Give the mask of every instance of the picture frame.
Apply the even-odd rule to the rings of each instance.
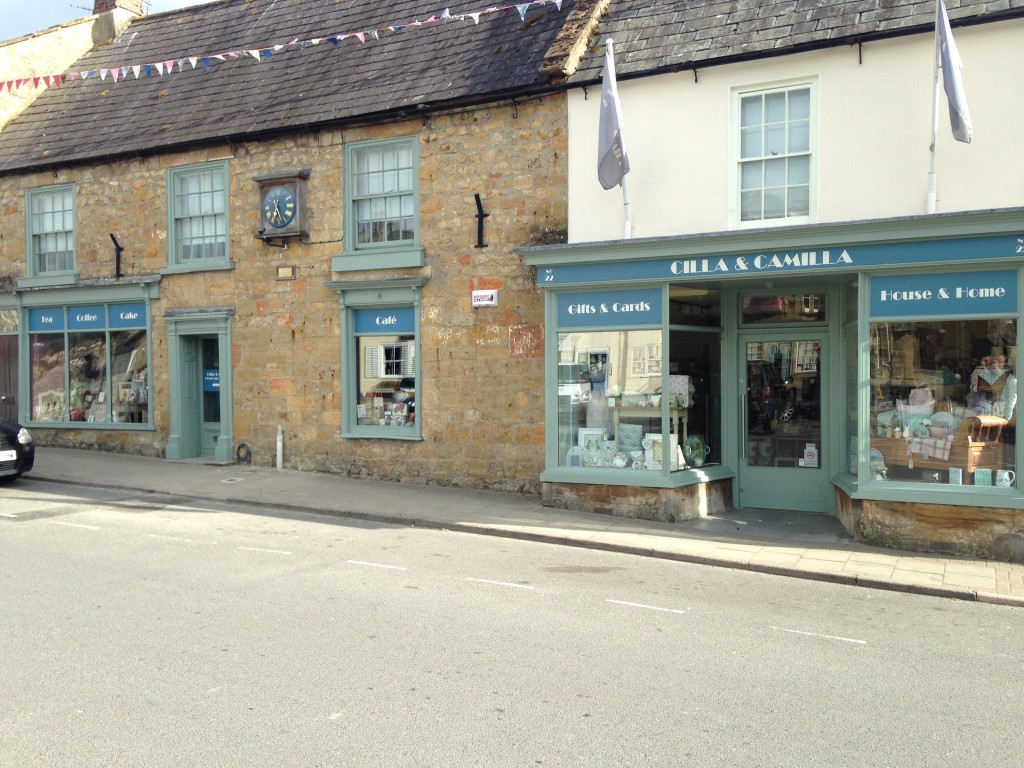
[[[605,439],[605,430],[602,428],[579,428],[578,433],[578,445],[589,452],[595,452],[600,450]]]
[[[659,470],[663,468],[666,452],[664,446],[664,435],[660,433],[646,433],[642,444],[645,448],[645,455],[644,459],[645,467],[649,470]],[[670,433],[670,447],[667,452],[670,459],[670,470],[679,470],[679,461],[678,436]]]

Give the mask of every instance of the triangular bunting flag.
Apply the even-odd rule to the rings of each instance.
[[[110,72],[113,82],[117,82],[120,74],[119,69],[113,67]]]
[[[179,71],[180,72],[184,71],[184,65],[186,60],[185,58],[181,58],[177,60],[178,69]]]
[[[141,65],[132,65],[131,69],[136,79],[139,79],[141,71]]]
[[[33,86],[38,87],[40,82],[40,78],[38,76],[33,78]]]
[[[479,24],[480,17],[480,13],[476,12],[474,12],[467,14],[472,18],[473,18],[475,24]]]
[[[157,71],[161,77],[164,73],[163,69],[163,63],[161,62],[157,62],[152,65]]]
[[[375,40],[379,40],[379,34],[377,30],[370,30],[368,34]]]
[[[528,4],[521,4],[516,6],[517,9],[521,18],[521,20],[525,21],[526,12],[528,8]]]
[[[363,32],[359,32],[355,33],[355,35],[359,40],[361,43],[365,43],[365,33]]]
[[[198,57],[189,57],[189,59],[188,60],[193,70],[195,69],[197,64],[199,60]]]
[[[127,77],[128,74],[130,70],[130,66],[122,66],[120,70],[120,74],[122,79]]]
[[[174,60],[164,61],[164,65],[167,74],[171,74],[173,72]]]
[[[99,71],[100,73],[100,77],[101,81],[105,81],[108,71],[107,69],[101,69]]]
[[[204,69],[208,71],[210,67],[210,59],[205,57],[201,59],[202,66],[203,64]]]
[[[249,50],[245,52],[254,58],[259,62],[261,60],[260,55],[260,50]]]
[[[450,10],[447,8],[445,8],[442,13],[440,18],[443,19],[447,19],[451,18]]]
[[[555,4],[558,11],[561,11],[562,4],[562,0],[552,0]]]

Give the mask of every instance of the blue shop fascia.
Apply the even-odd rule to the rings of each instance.
[[[643,489],[680,499],[667,519],[694,517],[731,507],[806,511],[838,516],[851,528],[882,530],[866,537],[891,542],[888,534],[935,505],[971,514],[998,509],[1005,519],[978,539],[1024,530],[1024,498],[1017,485],[1016,417],[1021,275],[1024,258],[1024,208],[525,248],[518,249],[546,296],[545,500],[557,504],[634,514],[607,499],[643,496]],[[945,533],[925,529],[902,536],[901,545],[957,538],[950,525]],[[953,545],[954,549],[982,551],[981,544]]]

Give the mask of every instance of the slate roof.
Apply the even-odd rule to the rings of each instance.
[[[539,65],[575,3],[530,2],[524,20],[515,6],[471,18],[410,26],[414,22],[442,16],[446,6],[452,16],[483,11],[490,6],[474,0],[429,7],[420,0],[360,2],[353,0],[222,0],[218,2],[137,19],[111,44],[95,48],[69,69],[70,73],[174,60],[173,74],[134,77],[74,79],[46,91],[0,133],[0,173],[140,154],[219,139],[245,140],[278,132],[364,117],[370,119],[427,105],[467,103],[552,88]],[[260,49],[276,44],[286,46],[262,61],[246,55],[192,68],[187,61],[179,72],[179,58]],[[376,31],[380,39],[350,37],[333,44],[329,38],[342,34]],[[288,42],[322,40],[302,47]]]
[[[797,50],[846,45],[860,41],[931,31],[934,27],[936,0],[737,0],[730,2],[711,0],[613,0],[592,41],[590,51],[568,81],[577,86],[600,80],[605,39],[611,37],[615,42],[616,72],[619,80],[652,72],[699,68],[739,60],[780,55]],[[1024,17],[1024,0],[946,0],[947,11],[954,31],[957,25]]]

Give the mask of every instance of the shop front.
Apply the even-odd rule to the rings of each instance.
[[[806,511],[836,516],[863,539],[905,547],[961,551],[1013,558],[1024,553],[1024,498],[1018,490],[1015,420],[1020,267],[1024,264],[1024,216],[1013,210],[687,236],[520,249],[546,293],[547,363],[546,468],[541,477],[547,505],[672,521],[700,517],[733,507]]]
[[[150,396],[152,359],[151,338],[151,304],[158,295],[157,283],[139,283],[127,286],[37,289],[0,295],[0,414],[37,428],[132,431],[153,429]]]

